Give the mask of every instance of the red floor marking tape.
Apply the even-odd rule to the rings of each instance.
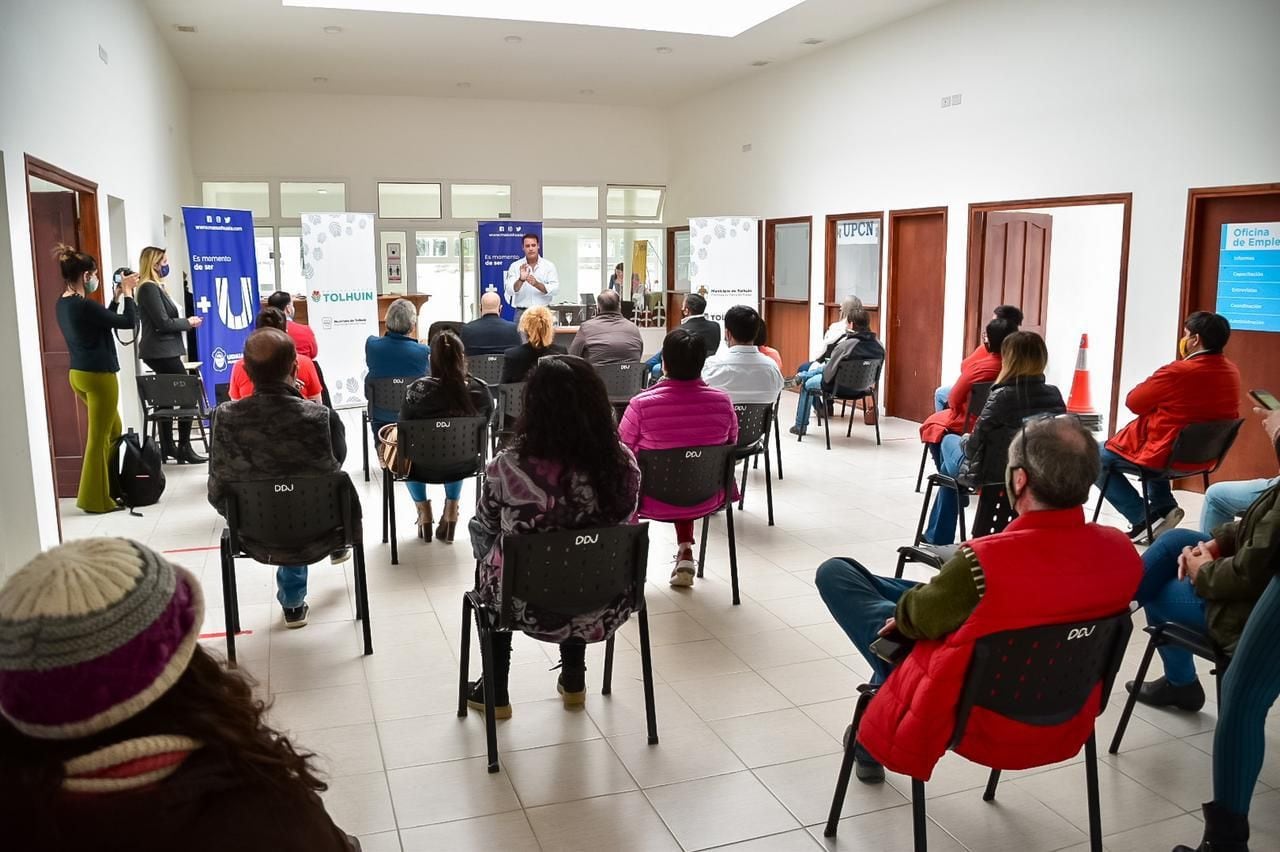
[[[225,638],[227,634],[224,632],[212,632],[212,633],[199,634],[198,639],[202,640],[206,639]],[[253,635],[253,630],[241,630],[235,634],[238,636]]]
[[[165,554],[176,553],[182,553],[206,551],[217,550],[220,548],[219,544],[214,546],[209,546],[175,549],[165,550],[161,552]]]

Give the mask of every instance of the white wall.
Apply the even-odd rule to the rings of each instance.
[[[668,224],[729,209],[758,211],[768,216],[814,215],[816,230],[828,213],[944,205],[949,207],[944,378],[959,363],[962,349],[968,203],[1128,191],[1134,193],[1122,386],[1128,388],[1169,358],[1177,322],[1186,199],[1188,187],[1269,182],[1280,178],[1280,110],[1270,109],[1280,65],[1274,37],[1280,30],[1280,4],[1266,0],[1154,0],[1057,2],[1042,0],[958,0],[677,106],[668,114],[673,131]],[[811,337],[820,337],[824,240],[814,232]],[[961,106],[941,109],[941,96],[963,93]]]
[[[18,567],[36,552],[57,542],[57,517],[50,460],[39,341],[34,317],[36,308],[23,156],[25,152],[97,183],[101,242],[107,255],[113,242],[106,196],[124,199],[128,249],[135,254],[143,245],[162,241],[162,215],[179,216],[179,206],[191,199],[186,83],[144,8],[132,0],[5,0],[0,39],[0,149],[3,153],[4,195],[12,257],[0,254],[7,267],[0,282],[0,361],[6,365],[0,390],[6,403],[0,407],[0,469],[5,473],[5,487],[0,490],[0,516],[6,545],[0,549],[0,578]],[[127,423],[140,423],[130,372],[123,372],[121,408]],[[135,258],[100,257],[105,282],[115,265],[137,265]],[[108,52],[109,63],[104,65],[98,56],[99,44]],[[133,358],[126,351],[120,358],[127,371]],[[178,244],[172,254],[179,258],[185,253]]]

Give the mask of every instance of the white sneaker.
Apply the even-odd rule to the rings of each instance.
[[[692,558],[692,549],[682,549],[677,553],[675,567],[672,572],[669,583],[673,587],[691,587],[694,583],[696,572],[696,563]]]

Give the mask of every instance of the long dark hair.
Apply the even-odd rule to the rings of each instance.
[[[512,450],[519,455],[562,463],[566,477],[571,472],[585,474],[596,492],[601,511],[607,516],[622,518],[633,512],[636,497],[630,487],[634,476],[627,452],[619,441],[617,425],[604,383],[589,364],[579,356],[556,355],[540,358],[526,381],[523,412],[516,424]]]
[[[475,415],[477,411],[469,392],[465,348],[459,336],[450,328],[439,332],[431,342],[430,363],[430,376],[436,380],[439,392],[447,405],[447,411],[453,416]]]
[[[284,789],[322,791],[328,787],[312,770],[313,753],[298,750],[285,736],[264,723],[265,704],[252,693],[251,682],[238,672],[227,671],[198,644],[188,667],[171,689],[145,710],[122,723],[89,738],[65,741],[38,740],[24,735],[0,717],[0,796],[9,806],[27,811],[36,819],[48,819],[65,775],[63,762],[114,743],[143,736],[185,735],[202,743],[201,753],[215,755],[245,781],[254,779]]]

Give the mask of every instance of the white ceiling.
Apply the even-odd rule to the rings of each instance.
[[[192,88],[199,90],[278,91],[402,95],[644,105],[666,105],[761,71],[750,64],[763,59],[777,65],[942,3],[946,0],[809,0],[733,38],[593,27],[423,15],[284,7],[279,0],[144,0]],[[196,34],[178,33],[176,25],[194,25]],[[801,44],[811,37],[825,40],[818,47]],[[324,27],[342,27],[339,34],[325,34]],[[733,2],[729,0],[688,0],[692,3]],[[513,35],[523,39],[516,45],[504,40]],[[670,54],[657,54],[658,46],[672,49]]]

